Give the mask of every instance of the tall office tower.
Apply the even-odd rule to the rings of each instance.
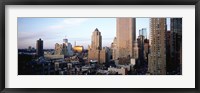
[[[92,38],[91,45],[88,49],[88,60],[98,60],[99,63],[100,61],[100,52],[102,48],[102,39],[101,32],[96,28],[92,34]]]
[[[144,48],[144,41],[147,37],[147,33],[146,28],[143,28],[139,30],[138,42],[139,48],[139,57],[140,63],[141,65],[145,63],[143,62],[146,62],[146,60],[144,60],[146,55],[145,55],[144,51],[145,53]]]
[[[134,18],[117,18],[117,56],[115,57],[120,58],[126,58],[131,57],[132,59],[133,55],[133,44],[136,39],[136,19]]]
[[[166,40],[165,36],[167,28],[166,23],[166,18],[151,18],[150,22],[151,36],[151,44],[149,57],[148,70],[151,73],[149,74],[160,75],[165,75],[166,73]]]
[[[71,56],[75,53],[73,51],[72,44],[70,43],[68,43],[67,46],[68,55]]]
[[[116,51],[117,53],[117,38],[115,37],[111,45],[112,55],[112,59],[115,60],[117,59],[116,55],[117,55]]]
[[[63,46],[65,46],[67,47],[63,49],[67,52],[65,54],[64,52],[65,56],[72,56],[73,54],[72,44],[69,42],[68,43],[68,39],[65,37],[63,40],[64,44],[63,42]]]
[[[43,48],[43,40],[41,40],[41,37],[38,41],[37,39],[36,48],[36,53],[38,57],[39,55],[39,57],[44,55]]]
[[[96,28],[92,35],[92,39],[91,46],[92,49],[101,50],[102,46],[102,39],[101,32],[98,32],[100,31]]]
[[[171,18],[170,21],[170,25],[171,35],[170,39],[171,45],[170,43],[171,48],[170,46],[171,56],[172,60],[171,61],[174,66],[174,69],[172,70],[174,70],[178,69],[176,68],[179,67],[181,62],[179,61],[181,61],[180,57],[181,59],[180,54],[181,50],[182,38],[182,18]]]
[[[68,45],[69,44],[68,39],[66,37],[63,39],[63,53],[65,56],[68,56],[69,55],[69,51],[71,52],[72,50],[71,51],[67,49],[69,48]],[[72,49],[72,48],[71,49]]]

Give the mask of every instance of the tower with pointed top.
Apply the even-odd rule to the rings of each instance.
[[[92,37],[91,46],[87,48],[89,48],[88,51],[88,60],[98,60],[100,63],[100,52],[102,48],[102,38],[101,33],[97,28],[93,31],[92,35],[91,39]]]
[[[111,45],[112,53],[112,58],[113,60],[117,60],[117,38],[115,37]]]
[[[102,39],[101,32],[96,28],[93,33],[92,35],[91,48],[99,50],[101,50],[102,46]]]

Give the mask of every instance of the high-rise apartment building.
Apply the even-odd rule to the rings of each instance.
[[[117,44],[116,58],[132,58],[133,56],[133,44],[136,39],[136,19],[134,18],[117,18]],[[122,63],[124,62],[120,62],[118,63]]]
[[[43,47],[43,40],[41,40],[41,37],[38,41],[37,39],[36,48],[36,52],[37,56],[40,56],[38,57],[43,56],[44,56]]]
[[[151,18],[150,21],[151,36],[149,37],[151,37],[151,41],[150,52],[149,57],[148,70],[150,74],[159,75],[165,75],[166,73],[166,34],[165,36],[167,28],[166,23],[166,18]]]

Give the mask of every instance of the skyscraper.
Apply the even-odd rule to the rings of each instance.
[[[98,60],[100,63],[100,52],[102,48],[102,39],[101,32],[96,28],[92,34],[92,35],[91,39],[92,37],[91,45],[92,46],[88,47],[88,60]]]
[[[146,62],[145,58],[146,54],[145,56],[144,43],[144,41],[147,37],[147,33],[146,28],[143,28],[139,30],[139,35],[137,41],[138,39],[139,53],[139,58],[140,62],[139,63],[141,66],[145,64],[144,62]]]
[[[115,60],[117,59],[116,54],[117,56],[116,50],[117,52],[117,38],[115,37],[111,45],[112,53],[112,59]]]
[[[63,47],[64,45],[56,43],[55,46],[55,53],[53,54],[58,55],[64,55]]]
[[[66,52],[65,53],[66,56],[72,56],[73,54],[72,44],[69,42],[68,43],[68,39],[65,37],[63,40],[64,44],[63,42],[63,46],[66,48],[64,48]]]
[[[151,36],[149,37],[151,37],[151,41],[150,52],[149,57],[148,70],[150,73],[150,74],[159,75],[165,75],[166,73],[166,40],[165,36],[167,28],[166,23],[166,18],[151,18],[150,21]]]
[[[71,56],[72,56],[74,52],[73,51],[72,46],[70,42],[69,43],[67,38],[64,38],[63,40],[63,44],[60,44],[56,43],[55,46],[55,53],[53,54],[58,55]]]
[[[91,46],[92,49],[101,50],[102,46],[102,39],[101,32],[98,32],[100,31],[96,28],[93,33],[92,35],[92,39]]]
[[[37,39],[36,46],[36,53],[38,57],[39,55],[39,57],[44,55],[43,48],[43,40],[42,42],[41,37],[38,41]]]
[[[117,53],[116,57],[119,58],[124,58],[133,57],[133,44],[136,39],[136,19],[134,18],[117,18]]]
[[[173,68],[174,72],[177,68],[178,67],[182,65],[180,65],[181,61],[180,63],[181,59],[181,55],[180,57],[181,54],[180,54],[182,50],[181,51],[182,47],[181,49],[182,41],[182,18],[170,18],[170,28],[171,32],[170,43],[170,49],[171,53],[170,54],[172,59],[171,60],[172,65],[173,63],[174,69]]]

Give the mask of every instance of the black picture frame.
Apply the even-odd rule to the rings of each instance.
[[[0,46],[0,89],[1,93],[36,93],[65,93],[63,92],[72,93],[78,93],[76,92],[82,93],[80,92],[91,93],[95,92],[99,93],[102,92],[107,93],[111,93],[113,92],[118,93],[122,92],[129,93],[135,92],[136,93],[161,93],[190,93],[198,93],[200,92],[199,81],[200,70],[199,57],[199,49],[200,41],[199,43],[200,36],[200,32],[199,34],[200,28],[200,0],[0,0]],[[100,88],[96,89],[88,89],[90,88],[82,89],[76,89],[70,88],[72,89],[66,88],[67,89],[55,88],[31,88],[27,89],[19,88],[21,89],[13,88],[5,88],[5,41],[5,6],[8,5],[195,5],[195,83],[195,88],[184,88],[186,89],[180,88],[158,88],[160,89],[155,88],[151,89],[141,88],[138,89],[134,88],[122,88],[112,89],[108,88],[104,89]]]

